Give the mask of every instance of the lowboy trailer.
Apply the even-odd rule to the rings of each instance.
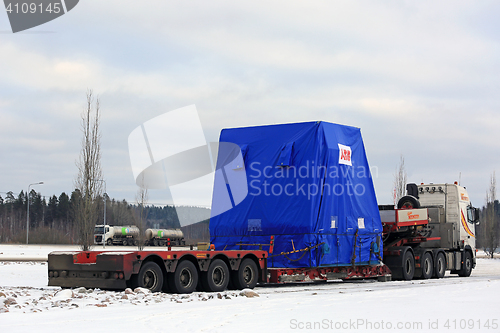
[[[393,279],[410,280],[414,278],[442,278],[446,270],[461,276],[469,276],[475,264],[475,225],[478,221],[478,210],[472,206],[465,188],[455,184],[408,184],[408,195],[399,200],[397,209],[393,206],[378,206],[361,135],[358,128],[323,122],[302,123],[227,129],[221,132],[220,142],[230,142],[238,149],[218,153],[210,222],[211,245],[208,251],[176,249],[139,251],[101,251],[51,252],[48,257],[49,286],[119,289],[143,287],[155,292],[191,293],[195,290],[215,292],[233,288],[253,288],[257,284],[343,279],[376,278],[383,281]]]
[[[381,263],[377,265],[300,268],[267,268],[269,252],[262,250],[232,250],[220,251],[178,250],[174,251],[170,249],[166,251],[93,251],[53,252],[49,254],[48,263],[49,286],[99,288],[103,289],[122,290],[128,287],[143,287],[155,292],[191,293],[195,290],[214,292],[230,289],[254,288],[256,284],[337,279],[378,278],[383,281],[390,280],[390,269]],[[272,253],[272,239],[269,251]]]

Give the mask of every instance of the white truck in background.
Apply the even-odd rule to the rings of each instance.
[[[104,244],[109,246],[114,245],[128,245],[132,246],[134,245],[138,245],[139,228],[136,226],[120,226],[100,225],[96,225],[94,231],[94,243],[98,245],[104,245]]]
[[[176,245],[180,246],[185,245],[185,242],[183,232],[179,229],[146,229],[142,241],[139,237],[140,231],[138,227],[134,225],[130,226],[120,226],[100,225],[96,225],[94,231],[94,244],[99,245],[110,245],[137,246],[141,241],[147,246],[161,246]]]

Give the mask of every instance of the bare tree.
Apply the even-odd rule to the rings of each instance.
[[[74,182],[75,187],[80,194],[75,206],[75,220],[77,231],[79,244],[84,251],[89,250],[93,244],[93,235],[94,227],[98,219],[98,198],[102,192],[102,188],[101,149],[100,141],[101,137],[100,130],[100,110],[99,101],[98,97],[95,102],[92,90],[87,91],[87,105],[81,116],[81,127],[83,135],[79,159],[76,163],[78,168],[78,173]]]
[[[484,251],[492,258],[493,258],[495,251],[500,245],[499,228],[499,220],[497,214],[496,207],[498,204],[496,197],[496,177],[494,171],[490,178],[490,182],[489,189],[486,194],[485,220],[482,228],[483,232]]]
[[[406,171],[404,158],[402,154],[400,156],[400,161],[398,166],[394,175],[394,181],[393,185],[394,191],[393,195],[394,199],[394,204],[396,205],[400,199],[404,196],[405,196],[407,179],[407,173]]]
[[[139,229],[138,241],[137,245],[139,250],[143,249],[146,241],[145,232],[147,213],[147,207],[146,207],[148,200],[148,190],[146,186],[145,188],[144,181],[144,176],[142,176],[142,180],[138,190],[136,194],[136,202],[138,206],[138,215],[136,219],[137,226]]]

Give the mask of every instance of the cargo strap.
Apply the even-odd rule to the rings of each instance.
[[[295,250],[287,252],[282,252],[279,254],[269,256],[269,258],[270,258],[278,256],[285,256],[288,260],[293,261],[298,261],[302,259],[305,255],[307,252],[324,244],[326,243],[322,242],[313,246],[307,247],[303,249],[297,250],[293,249]],[[303,252],[301,256],[300,257],[296,259],[292,259],[288,257],[289,254],[296,253],[300,253],[298,252]],[[292,244],[293,248],[294,247],[293,245],[293,241]]]

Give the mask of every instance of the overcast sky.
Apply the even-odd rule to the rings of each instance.
[[[86,89],[93,89],[101,101],[102,165],[110,197],[134,202],[137,189],[130,165],[127,138],[132,131],[146,121],[171,110],[193,104],[197,107],[207,141],[217,141],[221,129],[229,127],[320,120],[349,125],[361,128],[370,165],[376,169],[374,182],[379,204],[391,203],[394,173],[402,153],[405,159],[409,182],[451,183],[460,177],[476,207],[483,204],[491,173],[500,165],[500,19],[500,1],[209,1],[164,1],[84,0],[64,16],[24,32],[12,34],[5,10],[0,9],[0,193],[27,190],[28,184],[42,181],[46,184],[33,187],[47,197],[72,192],[81,140],[80,115],[85,105]],[[152,193],[150,201],[156,204],[168,203],[164,193]]]

